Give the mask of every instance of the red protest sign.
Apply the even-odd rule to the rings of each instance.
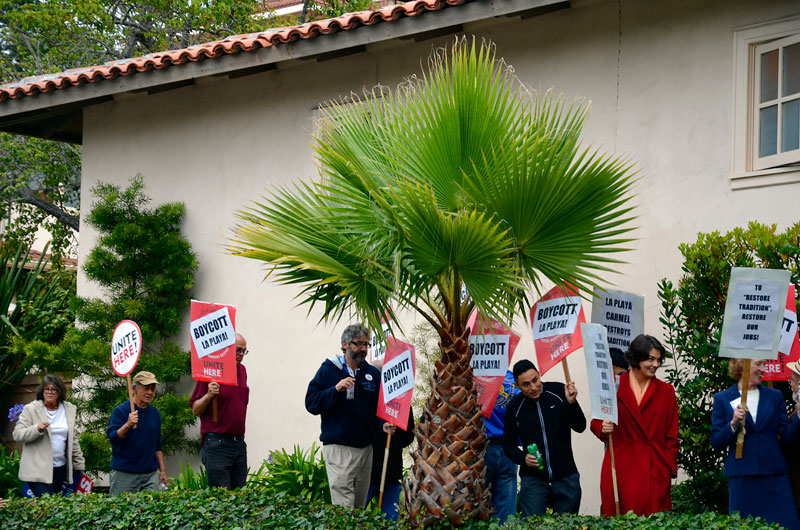
[[[92,480],[85,474],[81,473],[80,479],[77,486],[75,490],[75,495],[86,494],[91,493],[94,485]]]
[[[532,330],[537,358],[539,373],[543,375],[568,355],[583,346],[579,325],[586,322],[585,316],[577,289],[569,286],[564,288],[555,287],[543,296],[531,309]]]
[[[222,384],[237,385],[237,375],[235,343],[235,306],[216,304],[191,300],[190,321],[192,378],[199,381],[216,382]]]
[[[476,310],[470,315],[467,323],[471,331],[469,342],[470,346],[471,364],[478,397],[478,402],[481,406],[482,412],[486,417],[490,417],[515,350],[521,338],[495,319],[487,319]]]
[[[381,375],[381,381],[377,411],[377,416],[393,424],[403,430],[407,430],[415,377],[415,346],[389,336]]]
[[[791,372],[786,366],[787,363],[800,360],[800,342],[798,339],[798,323],[795,300],[795,286],[791,283],[787,294],[787,299],[781,331],[781,337],[778,352],[778,359],[774,360],[767,360],[764,371],[763,380],[772,381],[789,381],[791,378]]]
[[[124,377],[128,375],[132,372],[136,365],[142,349],[142,336],[140,328],[135,322],[128,320],[123,320],[118,323],[115,329],[112,339],[111,350],[111,360],[112,368],[117,375]]]

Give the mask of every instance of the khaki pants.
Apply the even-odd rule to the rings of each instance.
[[[323,445],[323,455],[326,467],[332,502],[335,505],[363,508],[366,502],[369,487],[372,461],[372,454],[373,450],[371,445],[364,448],[357,448],[334,444]]]

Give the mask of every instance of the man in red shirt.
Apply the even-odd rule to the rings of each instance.
[[[247,384],[247,371],[241,363],[248,351],[245,338],[237,333],[235,338],[237,371],[237,385],[221,385],[215,382],[198,381],[190,399],[193,415],[200,417],[202,442],[201,461],[206,468],[209,486],[229,489],[243,487],[246,481],[247,471],[247,447],[244,439],[247,407],[249,400],[249,388]],[[212,402],[215,396],[218,401],[217,421],[213,421]]]

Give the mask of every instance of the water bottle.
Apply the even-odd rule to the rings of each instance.
[[[527,448],[528,453],[535,457],[538,463],[538,469],[542,470],[544,468],[543,463],[543,459],[541,454],[536,443],[531,443]]]

